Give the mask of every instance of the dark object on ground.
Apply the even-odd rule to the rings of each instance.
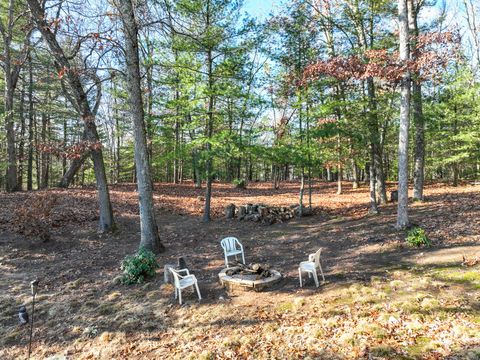
[[[20,324],[20,325],[24,325],[28,323],[29,323],[29,316],[25,306],[21,306],[18,313]]]
[[[184,257],[179,257],[178,259],[178,263],[177,270],[185,269],[189,269],[188,268],[186,261]]]
[[[397,190],[390,192],[390,201],[393,202],[397,202],[398,200],[398,192]]]
[[[234,218],[235,214],[235,212],[236,206],[233,204],[229,204],[225,209],[225,216],[227,219],[231,219]]]

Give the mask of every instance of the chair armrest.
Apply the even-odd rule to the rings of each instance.
[[[186,269],[175,270],[179,273],[184,272],[186,272],[187,275],[190,275],[189,270],[185,268]]]
[[[313,254],[309,254],[308,259],[308,261],[313,262],[315,261],[315,253],[311,253]]]

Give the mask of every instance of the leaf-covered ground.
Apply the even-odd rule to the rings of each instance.
[[[394,230],[395,204],[384,205],[379,216],[367,216],[367,189],[347,190],[343,195],[336,195],[334,184],[316,183],[312,197],[315,215],[272,226],[221,219],[225,204],[265,203],[272,205],[291,205],[297,201],[298,184],[291,183],[273,191],[269,184],[251,184],[247,190],[234,189],[228,184],[215,184],[213,204],[215,220],[207,225],[200,221],[203,190],[194,189],[192,184],[177,185],[157,184],[155,194],[158,222],[167,252],[158,256],[159,264],[173,263],[183,254],[198,278],[204,299],[199,304],[193,293],[186,291],[186,305],[181,307],[173,300],[173,287],[163,284],[163,270],[159,269],[157,278],[143,285],[125,287],[114,282],[122,257],[134,252],[139,242],[136,195],[131,184],[112,188],[112,200],[119,229],[115,234],[101,235],[96,232],[97,213],[94,189],[79,189],[0,195],[0,359],[15,359],[27,356],[28,329],[17,325],[16,309],[22,304],[30,306],[29,283],[36,276],[42,285],[37,300],[33,349],[35,358],[102,359],[146,358],[157,359],[465,359],[480,359],[480,266],[462,266],[463,256],[472,259],[480,255],[480,195],[478,187],[466,185],[456,188],[438,185],[427,187],[427,202],[411,204],[411,217],[413,222],[425,228],[433,243],[432,249],[412,249],[404,244],[405,234]],[[219,285],[217,275],[224,265],[219,240],[226,235],[236,235],[244,244],[248,262],[267,262],[284,274],[282,281],[269,291],[228,293]],[[15,211],[39,196],[58,198],[51,214],[52,241],[44,243],[14,233]],[[323,261],[327,282],[317,290],[311,281],[301,290],[298,285],[297,264],[320,246],[324,248]]]

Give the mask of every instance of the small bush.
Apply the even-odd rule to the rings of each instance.
[[[121,280],[121,283],[127,285],[144,282],[148,278],[155,276],[155,271],[159,266],[156,260],[154,253],[144,248],[140,248],[136,254],[127,256],[125,258],[122,262],[121,269],[123,273]]]
[[[236,188],[242,189],[245,189],[246,187],[246,183],[245,179],[235,179],[234,178],[233,183]]]
[[[411,229],[410,229],[407,236],[406,240],[409,245],[417,247],[424,246],[429,247],[432,245],[430,240],[427,236],[424,230],[420,227],[415,227]]]

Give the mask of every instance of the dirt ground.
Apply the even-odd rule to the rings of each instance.
[[[336,195],[335,183],[314,183],[312,200],[314,215],[274,225],[223,219],[224,205],[255,203],[286,206],[297,203],[298,183],[286,183],[274,191],[269,184],[251,183],[245,191],[228,184],[215,184],[212,203],[214,220],[207,224],[201,221],[204,191],[188,183],[182,185],[156,184],[154,197],[161,239],[167,251],[157,256],[161,268],[155,278],[145,284],[126,287],[115,282],[122,258],[136,251],[139,241],[137,197],[133,185],[116,185],[110,190],[118,231],[104,236],[98,232],[95,189],[50,190],[31,193],[0,194],[0,359],[27,358],[28,329],[18,325],[16,312],[22,303],[30,309],[29,282],[37,277],[41,284],[36,304],[33,359],[123,359],[127,358],[176,359],[294,359],[480,359],[480,276],[478,266],[466,267],[461,265],[464,256],[471,260],[480,255],[480,192],[477,186],[466,185],[455,188],[443,185],[427,186],[425,202],[411,204],[411,221],[425,229],[433,244],[431,249],[413,249],[405,244],[405,233],[394,230],[396,204],[382,205],[380,216],[367,215],[368,195],[366,186],[354,190],[346,183],[343,195]],[[265,292],[227,292],[218,283],[218,272],[225,266],[219,240],[228,235],[238,237],[244,246],[247,262],[266,262],[283,274],[281,282]],[[52,212],[52,240],[45,243],[14,233],[11,226],[17,208],[25,206],[37,196],[54,197],[58,200]],[[171,285],[163,285],[163,264],[176,263],[178,256],[185,256],[188,264],[198,278],[203,299],[199,304],[194,294],[186,291],[184,307],[176,304]],[[310,281],[300,290],[297,273],[298,264],[319,247],[323,247],[322,260],[327,282],[318,289]]]

